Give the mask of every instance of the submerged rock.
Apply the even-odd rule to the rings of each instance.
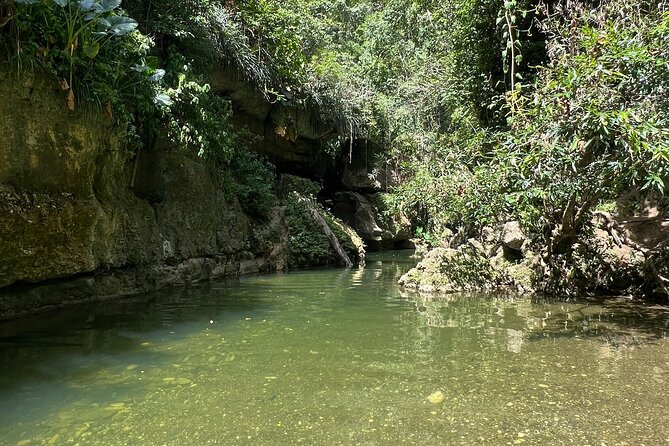
[[[433,404],[439,404],[443,402],[445,398],[442,392],[440,391],[435,391],[427,397],[428,401],[429,401]]]

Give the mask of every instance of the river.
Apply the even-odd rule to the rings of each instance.
[[[403,292],[396,284],[399,275],[415,263],[406,253],[370,254],[366,268],[316,270],[255,277],[81,307],[0,324],[0,445],[357,445],[636,445],[669,445],[669,342],[666,337],[669,314],[666,308],[634,303],[623,299],[563,302],[500,294],[435,296]]]

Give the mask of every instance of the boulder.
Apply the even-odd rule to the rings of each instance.
[[[504,224],[502,228],[501,235],[501,241],[504,246],[510,249],[517,251],[522,251],[523,246],[526,241],[528,241],[528,237],[524,234],[518,221],[512,221]]]
[[[380,198],[378,194],[369,196],[354,192],[347,191],[336,193],[334,199],[332,213],[355,229],[370,249],[374,250],[389,249],[404,247],[411,235],[410,229],[411,225],[408,219],[400,215],[389,217],[380,214],[374,204]]]
[[[468,291],[499,289],[511,289],[521,293],[534,291],[539,282],[540,272],[540,257],[530,254],[520,262],[513,263],[506,260],[501,246],[496,256],[490,258],[485,248],[477,239],[470,239],[463,244],[456,248],[449,248],[437,247],[428,252],[423,259],[417,266],[409,271],[400,278],[399,284],[409,289],[424,292],[433,292],[452,293]]]

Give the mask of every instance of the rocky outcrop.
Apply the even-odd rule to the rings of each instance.
[[[356,230],[370,250],[395,249],[407,247],[411,236],[411,222],[402,215],[385,216],[380,213],[375,203],[381,200],[381,193],[370,195],[364,195],[360,193],[347,191],[336,193],[333,200],[332,213]]]
[[[237,127],[246,129],[255,137],[251,142],[255,151],[264,155],[282,171],[310,178],[323,178],[330,161],[320,148],[323,140],[336,134],[335,129],[322,122],[317,111],[307,106],[297,106],[292,101],[292,93],[284,91],[284,97],[280,100],[262,92],[259,88],[248,81],[233,67],[222,65],[208,75],[207,80],[211,85],[212,91],[231,100],[233,107],[233,119]]]
[[[400,278],[399,283],[406,288],[426,292],[438,292],[451,293],[478,290],[505,289],[520,292],[534,292],[542,279],[541,258],[529,249],[530,241],[524,234],[518,222],[509,222],[496,228],[487,227],[482,230],[480,237],[461,241],[458,235],[451,237],[449,246],[434,248],[427,253],[419,264]]]
[[[551,287],[560,291],[564,294],[575,294],[642,295],[658,300],[666,301],[669,296],[669,221],[664,217],[664,213],[654,212],[646,216],[644,212],[615,216],[606,212],[599,211],[594,213],[592,231],[572,245],[572,251],[566,254],[553,254],[551,261]]]
[[[495,228],[484,227],[479,238],[463,242],[456,233],[445,246],[432,249],[417,266],[402,277],[400,283],[407,288],[422,291],[453,292],[484,289],[510,289],[520,292],[544,292],[561,296],[610,295],[643,296],[665,301],[669,295],[669,221],[658,211],[646,215],[640,214],[614,216],[606,212],[596,211],[588,230],[575,239],[567,253],[560,249],[550,250],[550,244],[533,242],[524,232],[518,221],[508,222]]]
[[[136,293],[166,286],[286,267],[286,261],[280,245],[287,240],[287,229],[282,209],[275,209],[270,219],[262,224],[251,221],[241,211],[239,205],[223,195],[219,174],[197,159],[162,141],[138,153],[129,151],[121,135],[125,133],[99,112],[81,107],[77,112],[68,112],[63,104],[65,99],[50,83],[34,78],[14,79],[0,72],[0,198],[0,317],[31,311],[44,306]]]

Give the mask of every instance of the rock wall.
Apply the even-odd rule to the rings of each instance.
[[[270,100],[254,85],[248,81],[233,67],[221,65],[207,75],[207,81],[211,86],[213,92],[231,100],[233,107],[233,120],[238,127],[246,129],[254,136],[253,147],[255,151],[264,155],[275,165],[281,173],[288,173],[311,179],[322,178],[331,167],[332,162],[322,149],[322,142],[329,137],[336,137],[336,129],[331,125],[325,124],[320,118],[318,111],[307,106],[294,104],[291,97],[292,93],[284,92],[285,96],[282,100]]]
[[[218,175],[199,160],[161,142],[136,154],[128,150],[122,136],[125,132],[97,110],[83,108],[70,113],[64,105],[65,98],[50,82],[37,78],[16,79],[0,70],[0,190],[0,318],[28,312],[46,306],[147,291],[169,285],[239,274],[272,270],[285,264],[281,243],[286,237],[287,230],[281,209],[276,209],[268,222],[260,224],[249,221],[237,204],[228,201],[220,188]]]
[[[376,251],[395,249],[409,249],[414,247],[410,239],[412,233],[411,228],[411,222],[403,215],[397,213],[387,216],[383,215],[376,203],[382,200],[383,192],[368,195],[349,191],[335,192],[332,202],[332,213],[354,229],[360,236],[369,250]]]

